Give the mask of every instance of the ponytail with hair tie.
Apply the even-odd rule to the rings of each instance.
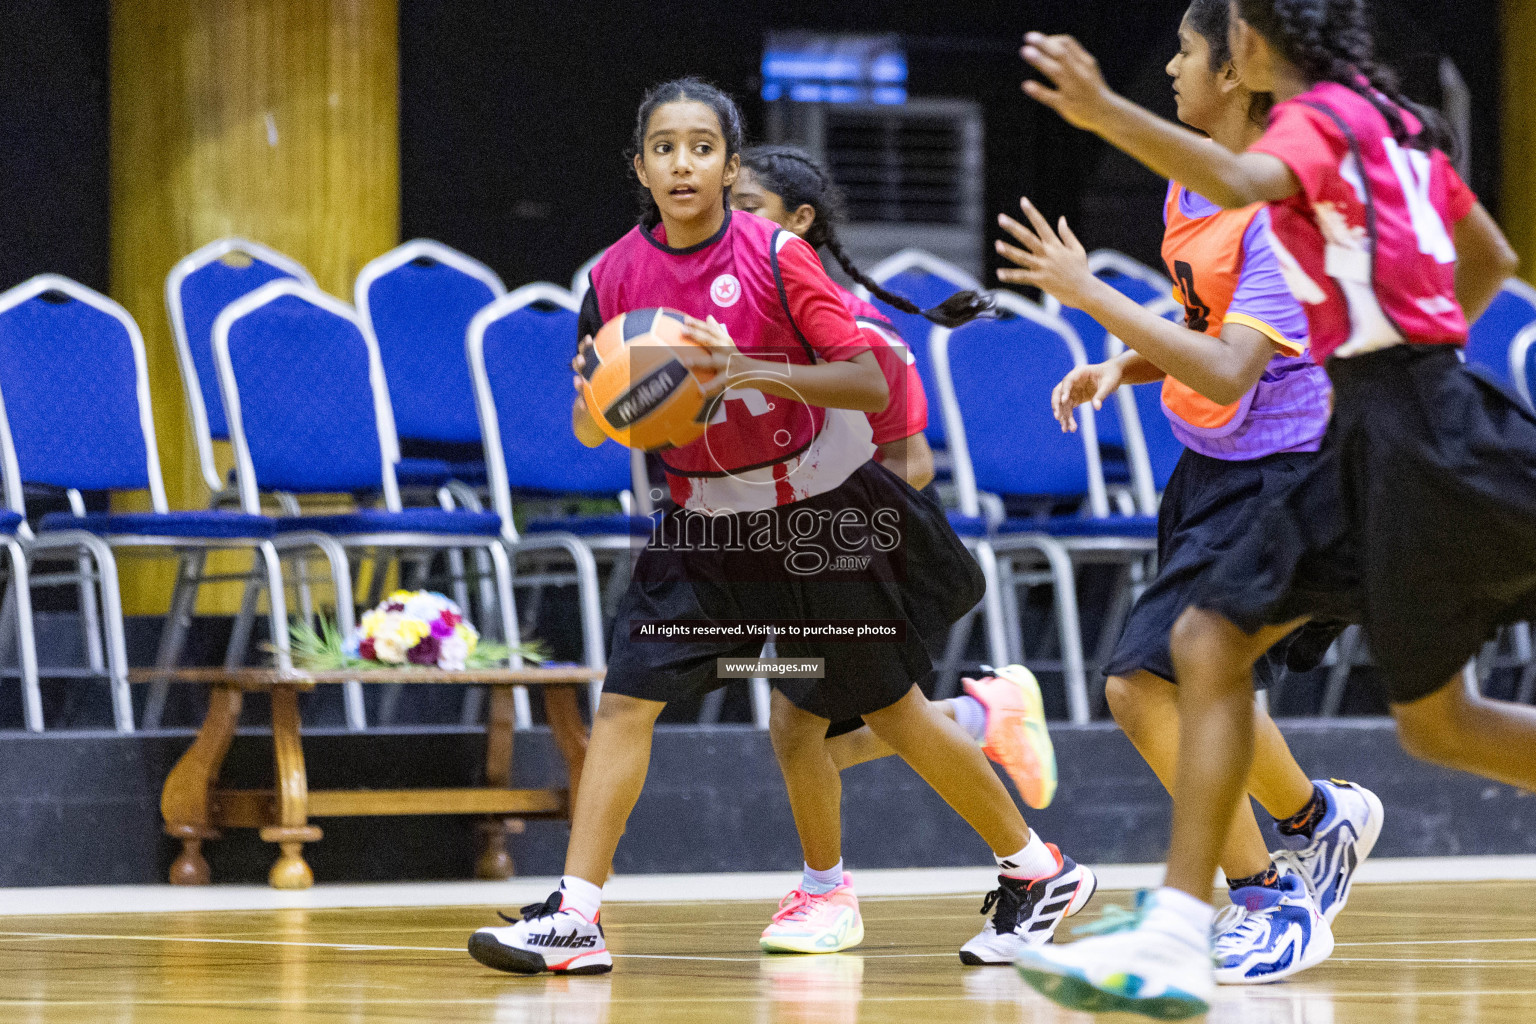
[[[788,146],[756,146],[743,151],[743,165],[761,180],[766,188],[780,196],[786,211],[809,205],[816,211],[815,219],[804,237],[816,250],[825,247],[849,276],[876,297],[898,310],[923,317],[940,326],[953,329],[978,318],[996,316],[994,299],[989,292],[963,291],[951,296],[937,306],[924,310],[908,299],[886,289],[867,275],[854,264],[837,235],[835,225],[845,219],[843,196],[825,169],[802,150]]]

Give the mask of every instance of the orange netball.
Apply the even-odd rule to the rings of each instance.
[[[596,335],[583,372],[582,396],[591,415],[607,436],[624,445],[649,451],[683,446],[702,435],[708,420],[702,386],[714,377],[713,369],[691,369],[685,363],[689,350],[705,348],[683,335],[684,314],[674,309],[654,308],[629,311],[606,322]]]

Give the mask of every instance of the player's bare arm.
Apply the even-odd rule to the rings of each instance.
[[[1251,153],[1236,154],[1208,138],[1158,116],[1114,92],[1105,81],[1094,57],[1073,36],[1027,33],[1021,55],[1051,83],[1027,80],[1021,86],[1027,95],[1051,109],[1073,125],[1099,135],[1161,176],[1179,182],[1226,209],[1259,201],[1280,201],[1296,193],[1301,185],[1283,161],[1270,155]]]

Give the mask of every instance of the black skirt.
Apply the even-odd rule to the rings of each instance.
[[[924,637],[953,623],[980,599],[984,585],[978,568],[947,522],[942,509],[872,460],[832,491],[763,512],[712,515],[669,507],[657,535],[636,560],[633,578],[619,605],[604,691],[663,702],[699,696],[727,682],[717,677],[717,658],[757,658],[763,643],[761,637],[659,640],[640,634],[643,624],[673,622],[889,623],[897,625],[900,640],[795,639],[782,635],[774,641],[778,658],[824,658],[824,678],[776,680],[774,685],[801,709],[827,719],[849,719],[890,706],[932,675],[933,666]]]
[[[1361,622],[1390,702],[1403,704],[1431,694],[1452,679],[1499,626],[1536,615],[1536,417],[1491,381],[1462,365],[1450,346],[1402,346],[1328,363],[1336,400],[1333,417],[1315,462],[1285,498],[1266,508],[1249,533],[1206,575],[1195,601],[1249,631],[1304,616]]]
[[[1172,627],[1197,592],[1202,578],[1220,558],[1251,530],[1264,507],[1285,497],[1315,459],[1315,453],[1282,453],[1251,460],[1221,460],[1186,449],[1171,475],[1158,514],[1158,574],[1132,608],[1119,642],[1105,669],[1105,675],[1124,677],[1142,669],[1167,681],[1175,681],[1169,643]],[[1280,647],[1255,665],[1255,685],[1262,690],[1278,680],[1284,661]]]

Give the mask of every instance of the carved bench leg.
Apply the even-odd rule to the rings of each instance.
[[[506,685],[494,685],[489,688],[489,706],[487,714],[486,739],[485,782],[487,787],[510,788],[515,724],[515,708],[514,687]],[[522,822],[493,816],[479,822],[480,849],[475,868],[477,879],[502,880],[513,876],[515,868],[506,846],[506,837],[509,831],[522,832]]]
[[[322,839],[322,830],[307,823],[307,778],[300,736],[296,687],[277,684],[271,691],[273,738],[279,823],[260,829],[261,839],[279,844],[280,855],[269,873],[269,884],[278,889],[303,889],[313,885],[313,873],[302,857],[302,844]]]
[[[182,841],[182,851],[171,867],[169,878],[170,884],[189,885],[209,884],[212,872],[201,852],[202,842],[220,835],[214,828],[212,792],[238,723],[242,704],[242,692],[235,686],[217,685],[210,688],[208,710],[197,737],[169,774],[162,793],[162,813],[167,834]]]
[[[566,764],[569,781],[569,800],[572,811],[577,797],[588,741],[588,731],[582,721],[578,704],[578,686],[553,685],[544,687],[544,695],[546,715],[552,734]]]

